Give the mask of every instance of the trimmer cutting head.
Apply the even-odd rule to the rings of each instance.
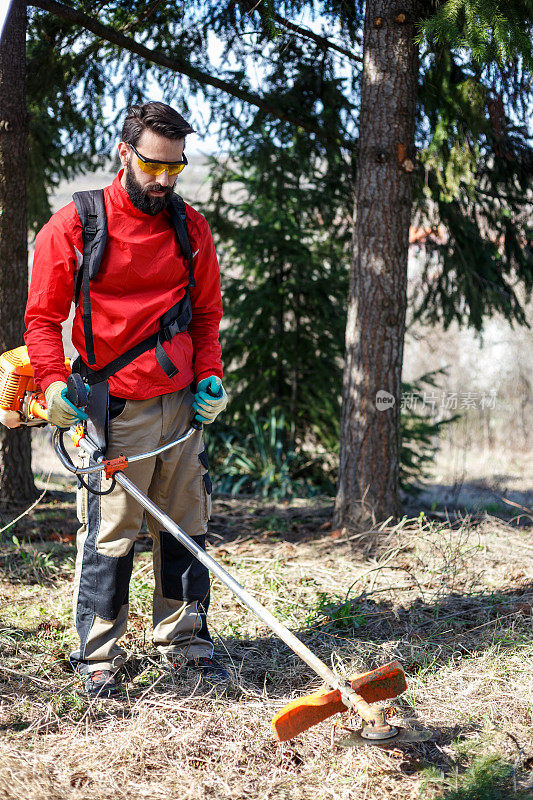
[[[393,747],[399,744],[408,744],[428,741],[434,738],[433,732],[429,730],[410,730],[393,726],[388,726],[391,730],[389,735],[385,738],[373,738],[369,735],[373,732],[371,726],[366,726],[357,731],[354,731],[348,736],[338,741],[337,744],[342,747],[358,747],[370,745],[385,748]]]
[[[280,741],[286,741],[335,714],[348,711],[349,707],[343,702],[340,689],[330,690],[325,689],[290,702],[273,717],[272,724],[276,738]],[[397,697],[407,688],[404,672],[398,662],[392,662],[370,672],[350,678],[347,683],[366,704]],[[391,732],[391,726],[385,726],[387,730],[382,731],[382,738],[387,738],[387,734]],[[366,743],[375,743],[369,739]]]

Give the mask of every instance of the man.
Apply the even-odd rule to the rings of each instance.
[[[196,409],[198,420],[210,424],[226,405],[218,331],[222,312],[219,267],[207,221],[188,204],[185,208],[190,260],[186,261],[172,214],[178,200],[173,191],[177,176],[186,164],[185,137],[194,130],[173,108],[161,102],[132,106],[126,117],[117,151],[123,167],[111,185],[102,190],[108,234],[98,270],[89,283],[81,219],[74,202],[55,213],[37,236],[31,284],[26,312],[26,342],[37,381],[45,393],[51,422],[64,428],[73,424],[79,416],[63,395],[67,380],[61,330],[76,294],[79,298],[72,329],[72,342],[81,357],[77,368],[87,380],[96,382],[89,396],[105,401],[98,411],[89,407],[89,425],[105,427],[103,448],[108,458],[151,451],[182,433],[189,425]],[[118,485],[106,496],[78,489],[78,547],[74,585],[74,613],[81,646],[71,656],[72,665],[84,675],[88,695],[112,696],[119,691],[114,676],[126,656],[117,643],[127,627],[128,589],[133,563],[133,545],[142,523],[142,508]],[[213,647],[205,619],[209,603],[209,575],[206,569],[149,516],[147,523],[153,540],[155,587],[153,603],[154,642],[169,664],[186,666],[213,680],[227,680],[227,670],[213,659]],[[201,429],[186,442],[160,455],[128,466],[127,476],[204,548],[212,492]],[[131,349],[159,333],[158,344],[135,356]],[[108,480],[91,476],[90,488],[102,492],[111,486]]]

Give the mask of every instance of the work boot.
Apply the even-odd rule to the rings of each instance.
[[[201,676],[205,680],[214,684],[226,684],[230,682],[230,674],[223,664],[210,657],[200,657],[187,661],[184,666],[189,669],[193,670]]]
[[[184,671],[189,670],[193,671],[203,679],[214,684],[226,684],[231,681],[231,677],[225,666],[213,658],[209,657],[196,657],[185,661],[181,659],[177,653],[173,654],[169,653],[164,655],[163,660],[163,665],[177,676],[181,673],[182,677],[185,677]]]
[[[90,698],[96,698],[103,699],[115,697],[121,692],[115,678],[114,674],[109,670],[102,669],[86,673],[85,684],[85,688],[87,693]]]
[[[166,656],[167,664],[176,675],[185,669],[191,670],[195,672],[204,680],[211,683],[220,685],[229,683],[231,679],[228,671],[221,663],[210,657],[198,657],[185,661],[181,661],[176,657]]]

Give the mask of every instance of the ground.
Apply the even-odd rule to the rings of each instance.
[[[121,700],[88,702],[66,659],[76,640],[69,613],[76,523],[73,486],[65,476],[55,473],[39,506],[3,532],[0,541],[0,591],[2,599],[0,690],[0,798],[35,800],[117,798],[223,798],[242,800],[277,798],[312,800],[443,798],[447,800],[522,800],[533,797],[533,533],[531,508],[506,505],[452,513],[433,499],[423,512],[369,531],[340,531],[331,529],[332,498],[301,499],[279,504],[254,499],[223,497],[215,500],[209,552],[339,674],[351,675],[397,660],[405,671],[409,688],[401,697],[386,703],[388,717],[405,727],[432,731],[432,741],[383,750],[340,746],[360,721],[340,714],[282,745],[275,742],[269,720],[287,701],[315,690],[321,682],[215,579],[212,591],[211,628],[219,657],[229,665],[234,681],[226,692],[207,687],[181,672],[173,676],[163,669],[151,645],[150,605],[152,585],[149,544],[145,535],[138,542],[131,592],[131,621],[125,644],[130,654]],[[518,496],[499,483],[501,497],[527,499],[525,491]],[[4,510],[3,526],[15,517],[13,510]],[[37,480],[44,490],[47,474]]]

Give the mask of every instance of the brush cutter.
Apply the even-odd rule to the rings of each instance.
[[[383,746],[427,739],[427,733],[423,731],[407,731],[387,723],[383,708],[372,708],[370,704],[396,697],[407,689],[404,673],[399,664],[392,662],[372,671],[346,679],[338,676],[283,625],[220,565],[128,479],[124,472],[130,463],[153,457],[187,441],[202,424],[193,422],[190,428],[175,440],[152,451],[131,457],[120,456],[114,459],[107,459],[88,439],[81,425],[77,426],[72,435],[74,443],[91,456],[89,467],[78,467],[73,463],[64,445],[64,430],[56,428],[53,434],[53,446],[63,466],[84,483],[83,476],[100,471],[114,483],[120,484],[151,515],[223,583],[263,622],[330,687],[292,701],[274,715],[272,724],[276,739],[286,741],[335,714],[355,710],[363,720],[363,729],[342,742],[346,746],[364,744]],[[47,418],[44,398],[32,382],[34,376],[24,347],[0,356],[0,411],[18,415],[18,425],[34,424]],[[87,404],[87,390],[80,375],[69,375],[67,400],[82,409]],[[14,417],[9,415],[10,422],[15,422]]]

